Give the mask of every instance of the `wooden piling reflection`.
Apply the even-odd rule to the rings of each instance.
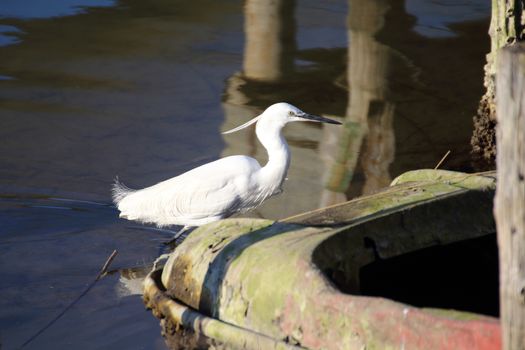
[[[246,78],[265,81],[278,81],[284,77],[293,70],[293,54],[295,50],[295,21],[293,15],[295,0],[276,0],[272,1],[248,0],[245,4],[245,45],[243,67]]]
[[[388,185],[391,180],[389,168],[394,159],[395,139],[392,125],[395,107],[394,103],[389,100],[389,91],[388,76],[392,49],[378,42],[375,36],[385,26],[385,16],[389,9],[389,0],[349,0],[350,9],[348,19],[348,63],[347,76],[349,96],[344,129],[335,131],[339,140],[325,182],[325,190],[322,196],[320,206],[335,204],[345,199],[357,168],[362,167],[364,178],[363,188],[350,190],[359,194],[366,194]],[[357,163],[361,158],[361,164]]]

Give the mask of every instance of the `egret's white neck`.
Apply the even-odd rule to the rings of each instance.
[[[262,181],[270,187],[272,187],[272,191],[280,190],[282,184],[286,177],[290,162],[290,152],[286,141],[281,132],[281,131],[285,124],[283,123],[277,123],[265,118],[263,115],[256,125],[256,133],[259,140],[268,152],[268,163],[262,168],[261,173]]]

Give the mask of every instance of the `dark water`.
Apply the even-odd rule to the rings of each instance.
[[[416,168],[433,167],[448,149],[452,152],[443,168],[468,170],[471,119],[482,91],[482,66],[489,47],[488,32],[489,1],[426,0],[274,1],[271,6],[266,1],[68,0],[41,1],[0,0],[0,348],[15,349],[27,340],[82,292],[114,248],[120,252],[111,267],[115,272],[104,278],[66,315],[26,347],[33,349],[146,349],[165,348],[156,319],[145,310],[139,296],[141,271],[161,252],[166,233],[121,220],[109,204],[111,180],[117,175],[132,188],[147,186],[224,155],[249,153],[264,162],[265,154],[251,131],[221,137],[220,131],[241,124],[273,102],[288,101],[309,112],[338,118],[346,123],[341,127],[298,123],[288,126],[285,133],[292,149],[292,162],[284,193],[249,215],[277,219],[377,190],[400,173]]]

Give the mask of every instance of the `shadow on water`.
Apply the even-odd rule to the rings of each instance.
[[[106,277],[69,313],[35,343],[33,348],[163,348],[156,321],[143,311],[143,304],[136,295],[138,275],[127,270],[147,266],[159,253],[165,232],[136,230],[137,225],[119,220],[115,209],[79,200],[109,203],[109,189],[115,174],[131,187],[142,188],[228,154],[251,154],[264,163],[266,155],[252,130],[222,139],[219,133],[250,118],[267,105],[281,100],[290,102],[309,112],[343,119],[344,128],[298,123],[285,130],[292,150],[292,162],[284,194],[249,215],[277,219],[374,191],[405,170],[434,166],[449,148],[453,151],[444,168],[468,170],[468,143],[472,129],[471,118],[482,90],[482,66],[489,42],[487,36],[489,9],[479,0],[457,6],[448,0],[441,2],[403,0],[291,1],[227,1],[196,0],[191,2],[120,0],[95,1],[65,0],[43,7],[35,2],[10,2],[0,8],[0,193],[16,193],[12,198],[0,198],[0,341],[5,349],[15,348],[79,293],[114,248],[120,251],[113,267],[121,272]],[[228,268],[223,260],[214,264],[218,276]],[[121,287],[134,293],[118,292]]]

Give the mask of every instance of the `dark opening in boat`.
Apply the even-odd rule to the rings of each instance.
[[[419,307],[453,309],[495,316],[499,316],[498,267],[498,255],[496,234],[481,237],[444,245],[439,245],[387,259],[380,259],[362,267],[359,274],[361,295],[384,297]]]

